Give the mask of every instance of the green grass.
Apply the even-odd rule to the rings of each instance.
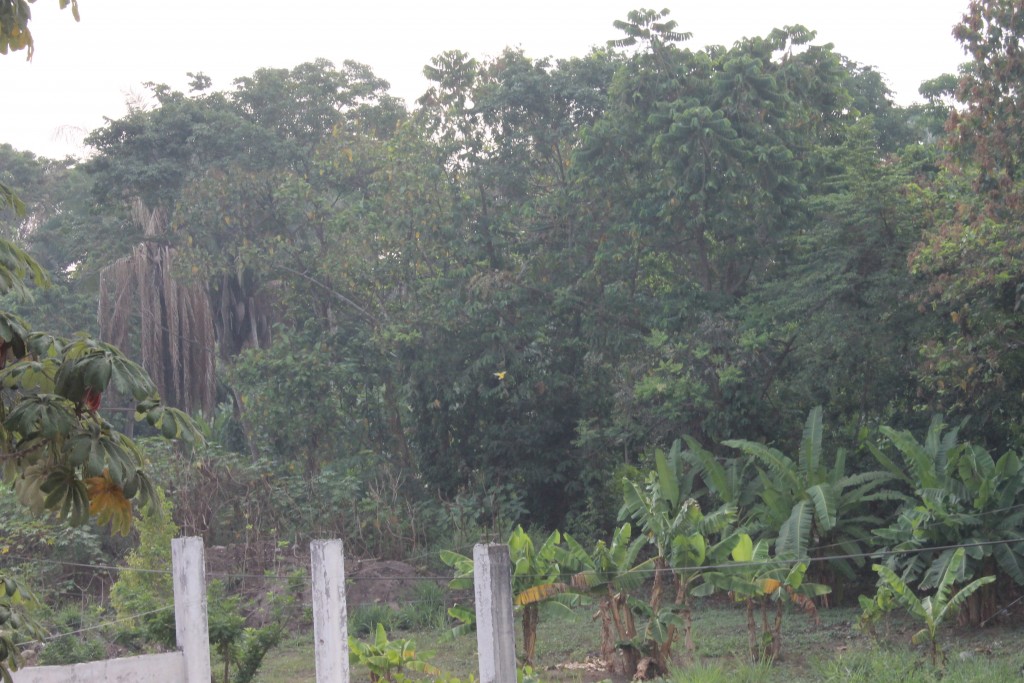
[[[801,614],[787,613],[783,627],[783,657],[769,666],[756,666],[748,661],[746,650],[746,616],[741,608],[719,603],[694,610],[694,633],[698,662],[677,668],[668,680],[672,683],[740,683],[760,681],[783,683],[825,682],[878,683],[893,681],[922,682],[939,680],[938,673],[928,665],[925,650],[909,646],[909,636],[915,629],[912,623],[898,617],[890,623],[887,636],[877,641],[852,629],[859,612],[848,608],[820,610],[820,625]],[[542,611],[537,644],[537,673],[543,682],[592,682],[607,677],[594,666],[600,649],[599,624],[591,619],[593,609],[581,608],[571,612],[550,604]],[[941,639],[948,659],[941,681],[958,683],[1020,680],[1024,654],[1019,646],[1024,629],[1001,626],[978,630],[947,629]],[[448,639],[444,629],[431,628],[394,632],[394,637],[413,638],[420,653],[434,653],[429,660],[443,671],[463,679],[477,671],[476,644],[474,635]],[[269,653],[256,681],[260,683],[314,683],[315,677],[312,634],[297,635]],[[367,672],[353,667],[351,681],[369,681]]]

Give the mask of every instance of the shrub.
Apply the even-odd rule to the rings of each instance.
[[[53,629],[60,633],[66,634],[47,642],[40,653],[39,662],[43,665],[61,665],[100,660],[107,657],[107,648],[103,638],[95,631],[76,633],[97,623],[101,615],[98,609],[82,609],[78,607],[66,607],[57,612],[54,618]]]
[[[120,619],[131,619],[130,625],[141,628],[143,637],[150,642],[159,643],[167,647],[173,647],[175,642],[173,610],[168,608],[174,603],[172,575],[168,571],[171,566],[171,541],[177,533],[177,528],[172,519],[173,506],[160,489],[156,488],[162,511],[161,515],[149,514],[137,522],[139,545],[127,556],[126,565],[111,589],[110,602]]]

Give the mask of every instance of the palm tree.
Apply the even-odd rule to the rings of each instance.
[[[148,210],[139,199],[133,205],[133,217],[143,227],[144,239],[130,254],[101,269],[98,314],[102,338],[121,349],[136,348],[141,358],[141,364],[154,379],[164,402],[190,412],[200,410],[210,416],[215,406],[215,340],[212,310],[206,291],[200,284],[186,282],[176,277],[174,270],[174,249],[156,239],[164,230],[166,221],[161,210]]]

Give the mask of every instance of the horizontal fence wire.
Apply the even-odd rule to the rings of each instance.
[[[766,567],[804,563],[809,564],[841,560],[878,558],[941,551],[1020,543],[1024,542],[1024,537],[1002,539],[913,548],[866,551],[861,553],[852,553],[794,558],[772,558],[760,561],[734,562],[712,565],[702,565],[693,569],[708,570],[750,567]],[[19,559],[27,563],[34,562],[57,565],[123,572],[136,572],[162,574],[170,574],[173,570],[68,562],[51,559],[18,558],[8,555],[6,559]],[[376,576],[361,576],[347,573],[346,580],[357,581],[452,581],[454,575],[427,575],[419,574]],[[302,565],[288,574],[213,572],[206,573],[207,579],[259,579],[277,581],[293,580],[295,571],[306,567]],[[636,574],[651,574],[671,572],[672,568],[658,569],[636,570]],[[520,578],[541,579],[548,578],[550,574],[516,574]]]
[[[130,616],[116,619],[66,632],[52,634],[39,638],[21,642],[16,644],[17,648],[34,643],[42,643],[101,629],[111,626],[132,621],[144,617],[174,609],[174,605],[172,604],[163,607]]]

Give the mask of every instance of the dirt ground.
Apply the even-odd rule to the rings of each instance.
[[[301,577],[304,590],[308,591],[310,560],[308,552],[300,553],[268,544],[260,546],[212,546],[206,549],[207,578],[222,580],[229,584],[231,591],[243,594],[243,602],[250,601],[258,605],[264,602],[267,593],[288,590],[288,579]],[[424,580],[421,570],[404,562],[388,560],[383,561],[345,558],[346,598],[349,611],[356,606],[371,604],[383,604],[398,609],[412,596],[415,585]]]

